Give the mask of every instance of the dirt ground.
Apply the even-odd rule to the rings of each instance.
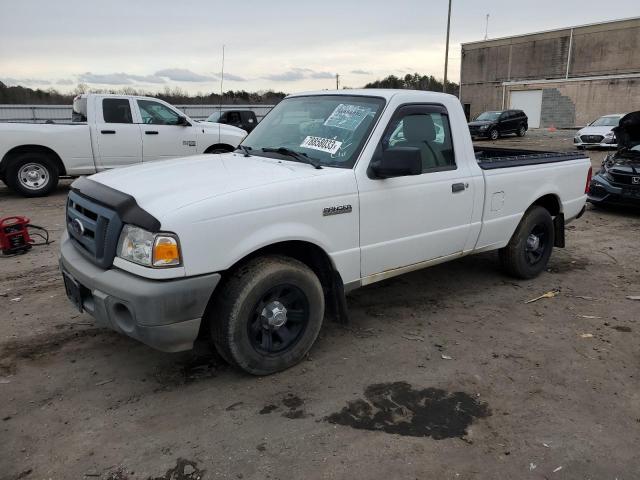
[[[532,281],[516,281],[500,273],[496,253],[473,256],[360,289],[347,298],[353,323],[347,327],[327,322],[307,361],[283,373],[258,379],[230,368],[205,348],[181,354],[160,353],[126,337],[95,327],[90,316],[76,312],[66,298],[57,266],[58,244],[35,248],[27,255],[0,259],[0,479],[326,479],[640,479],[640,302],[626,298],[640,295],[640,213],[626,210],[590,210],[568,228],[567,249],[555,249],[547,272]],[[0,184],[0,216],[20,214],[49,229],[57,242],[63,229],[63,206],[70,182],[65,180],[53,196],[32,200],[16,197]],[[498,140],[497,145],[546,149],[570,149],[571,132],[536,132],[524,137]],[[559,291],[556,296],[525,304],[548,291]],[[588,152],[597,166],[605,152]]]

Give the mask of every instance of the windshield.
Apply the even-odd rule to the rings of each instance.
[[[291,159],[276,152],[262,152],[263,148],[277,148],[284,147],[311,158],[321,165],[348,168],[352,168],[365,142],[384,106],[384,100],[380,98],[360,96],[336,95],[318,95],[286,98],[277,105],[256,127],[241,144],[252,149],[252,153],[271,157]]]
[[[609,126],[613,127],[618,126],[621,116],[604,116],[599,118],[590,124],[592,126]]]
[[[484,112],[479,115],[476,119],[476,120],[481,121],[494,121],[498,119],[501,113],[502,112],[495,111],[491,112]]]
[[[221,115],[221,112],[215,112],[209,116],[205,121],[210,122],[217,122]]]

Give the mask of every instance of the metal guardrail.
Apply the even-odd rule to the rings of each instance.
[[[43,123],[48,121],[57,122],[70,122],[72,115],[72,109],[71,105],[12,105],[4,104],[0,106],[0,122],[30,122]],[[175,107],[183,111],[186,115],[195,120],[204,120],[213,113],[219,111],[221,107],[223,111],[241,109],[248,109],[254,111],[259,122],[275,105],[252,105],[228,104],[226,105],[176,105]]]

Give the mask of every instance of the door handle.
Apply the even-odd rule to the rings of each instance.
[[[462,183],[456,183],[452,184],[452,193],[457,193],[465,190],[468,186],[468,184]]]
[[[157,135],[160,133],[157,131],[145,131],[145,134],[150,135]]]
[[[116,134],[116,131],[114,130],[101,130],[101,133],[104,134]]]

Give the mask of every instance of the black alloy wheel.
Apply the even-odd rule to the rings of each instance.
[[[309,320],[309,302],[305,294],[298,287],[288,284],[281,284],[268,290],[256,305],[248,322],[248,334],[252,346],[259,354],[279,354],[289,349],[297,343],[307,327]]]

